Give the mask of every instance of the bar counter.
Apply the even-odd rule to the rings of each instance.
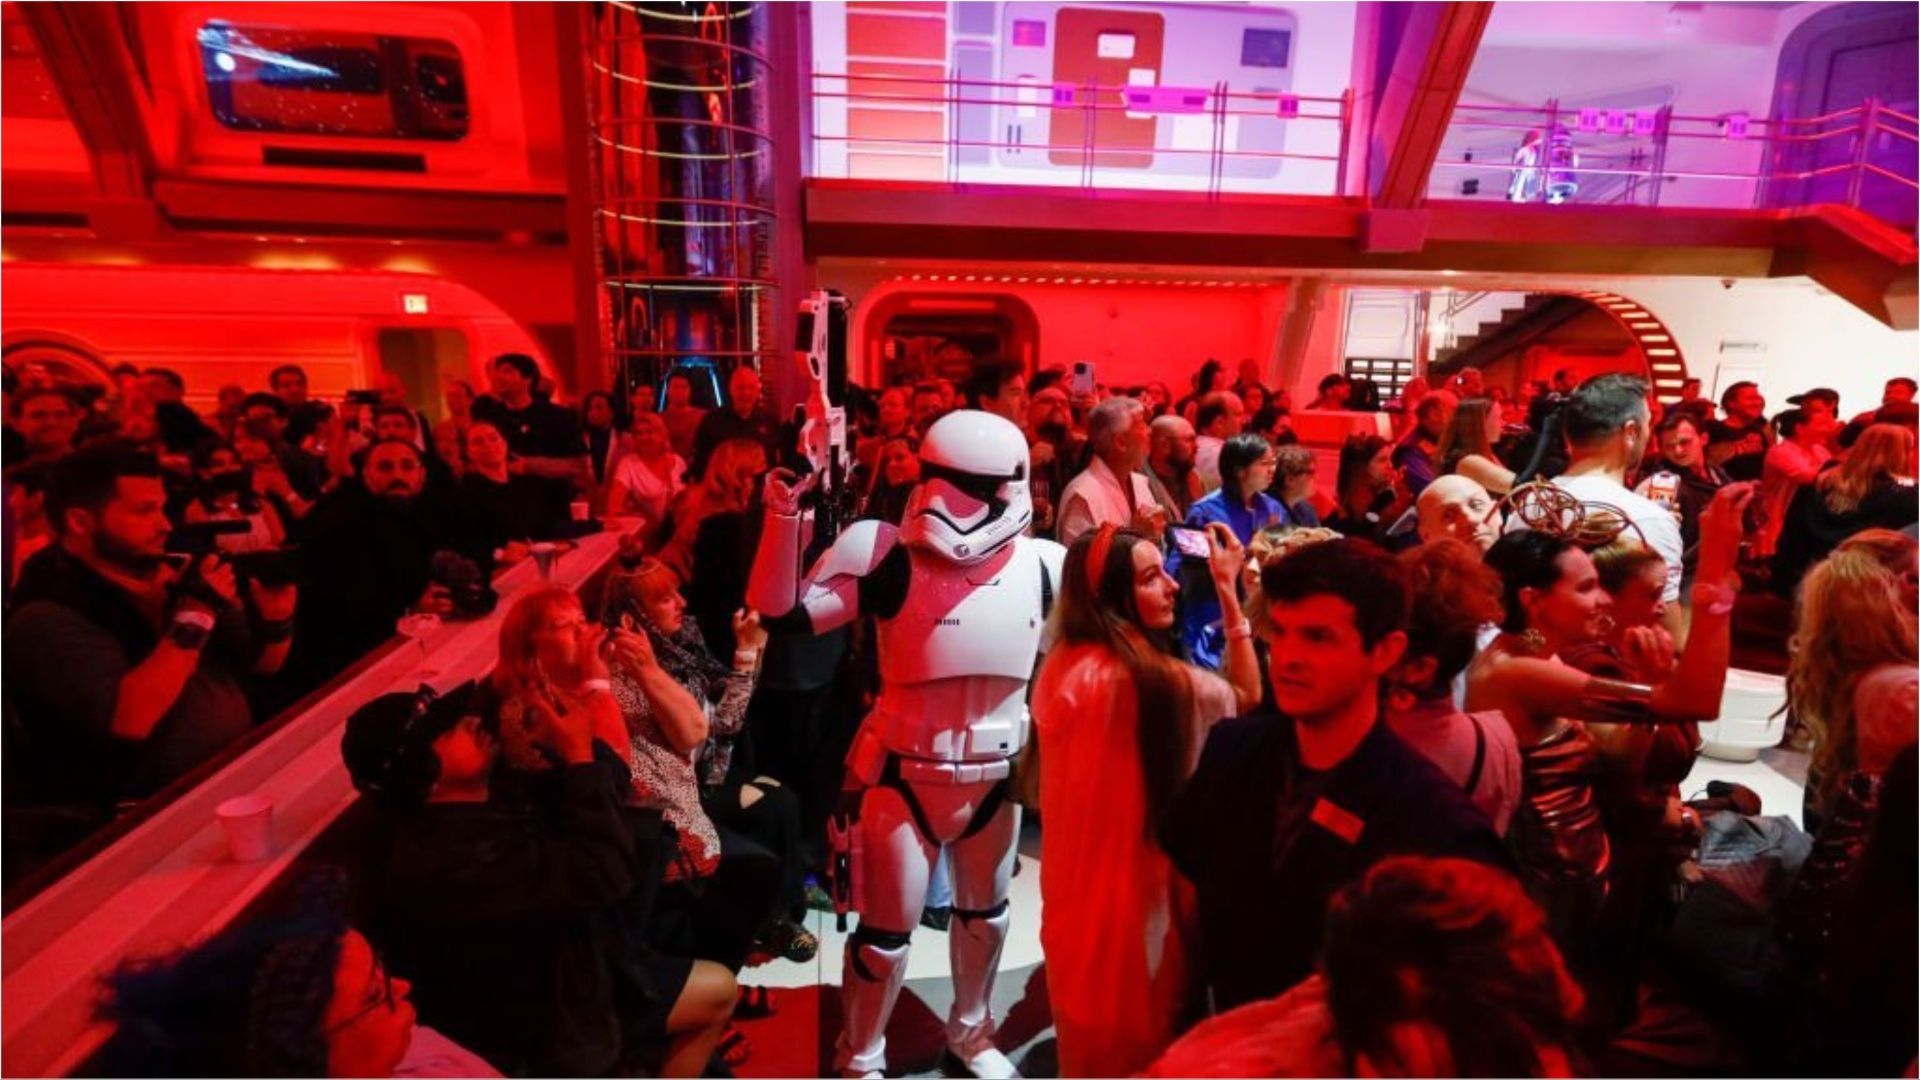
[[[484,674],[494,665],[500,621],[517,597],[542,585],[530,557],[495,578],[500,600],[492,615],[476,621],[447,621],[420,642],[398,637],[275,720],[272,731],[10,913],[0,923],[0,1068],[9,1076],[65,1075],[81,1065],[111,1032],[94,1018],[100,976],[127,960],[201,941],[227,926],[284,873],[357,798],[340,756],[339,744],[348,716],[381,693],[415,690],[423,681],[442,691]],[[273,852],[265,861],[233,862],[214,808],[241,795],[263,795],[273,801]],[[588,535],[554,564],[552,582],[581,591],[615,560],[619,530]]]

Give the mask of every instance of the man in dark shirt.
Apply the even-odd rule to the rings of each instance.
[[[285,662],[292,636],[295,592],[250,583],[251,617],[231,568],[209,555],[192,564],[190,588],[164,555],[170,531],[160,467],[151,455],[111,444],[77,450],[52,467],[45,508],[57,542],[25,563],[6,625],[5,670],[7,693],[23,719],[24,744],[10,741],[9,752],[26,751],[34,793],[9,792],[10,802],[91,802],[103,805],[152,793],[223,749],[253,725],[243,681],[249,673],[272,674]]]
[[[1455,783],[1379,721],[1379,682],[1404,654],[1408,586],[1395,560],[1365,541],[1335,540],[1304,547],[1266,566],[1261,580],[1268,607],[1262,632],[1271,647],[1270,679],[1276,711],[1220,723],[1209,737],[1196,773],[1172,809],[1162,833],[1164,850],[1196,887],[1201,944],[1199,969],[1217,1011],[1277,995],[1311,974],[1329,897],[1382,857],[1404,853],[1463,857],[1505,866],[1507,857],[1490,824]]]
[[[1722,469],[1733,481],[1756,482],[1760,480],[1766,454],[1776,441],[1775,435],[1767,420],[1765,399],[1754,382],[1742,381],[1729,386],[1722,396],[1722,406],[1727,418],[1707,424],[1708,447],[1707,463]]]
[[[6,465],[14,466],[30,458],[40,462],[53,462],[71,451],[80,427],[83,412],[70,394],[58,387],[30,389],[11,395],[9,432],[17,436],[19,442],[7,448]]]
[[[402,440],[387,440],[371,446],[359,476],[325,496],[305,518],[300,581],[308,602],[301,606],[301,668],[304,685],[312,686],[330,678],[395,634],[397,620],[410,609],[444,615],[452,611],[446,588],[429,582],[433,555],[442,550],[457,551],[485,567],[486,558],[447,507],[422,496],[426,476],[417,449]]]
[[[540,374],[533,359],[523,354],[509,353],[496,357],[490,370],[493,392],[474,401],[473,416],[493,424],[506,439],[511,453],[508,466],[510,474],[531,478],[542,502],[541,514],[565,519],[577,487],[587,470],[586,445],[574,412],[533,395]]]
[[[1415,407],[1415,424],[1394,448],[1391,459],[1395,467],[1401,470],[1408,492],[1415,498],[1442,473],[1439,448],[1458,405],[1458,399],[1451,391],[1435,390],[1423,397]]]
[[[557,517],[530,486],[538,482],[528,475],[512,476],[508,465],[508,449],[505,439],[491,423],[476,419],[470,424],[466,438],[468,469],[455,486],[455,501],[468,529],[484,542],[489,554],[496,548],[503,550],[503,562],[514,562],[526,554],[528,541],[554,538],[565,519]]]
[[[760,443],[767,450],[769,460],[777,460],[781,451],[780,422],[761,402],[762,384],[758,371],[743,364],[732,372],[728,384],[729,399],[726,407],[713,410],[703,418],[695,436],[694,455],[687,474],[689,482],[702,476],[707,462],[716,448],[722,443],[735,438],[748,438]]]

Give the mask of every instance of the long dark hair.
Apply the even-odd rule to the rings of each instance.
[[[1192,748],[1189,729],[1183,718],[1191,711],[1191,686],[1165,635],[1142,627],[1134,593],[1134,549],[1151,541],[1136,532],[1103,528],[1085,533],[1070,547],[1064,563],[1062,588],[1056,614],[1058,635],[1066,643],[1103,645],[1121,661],[1131,677],[1136,697],[1136,737],[1144,786],[1147,832],[1152,837],[1185,779]],[[1088,563],[1101,536],[1109,537],[1103,562],[1090,576]]]
[[[1520,601],[1520,592],[1525,588],[1550,589],[1563,575],[1558,559],[1575,546],[1570,540],[1548,533],[1532,530],[1519,530],[1502,536],[1486,554],[1484,562],[1499,574],[1502,580],[1505,615],[1500,628],[1513,634],[1527,629],[1527,613]]]
[[[1373,460],[1383,448],[1389,445],[1387,440],[1375,434],[1355,434],[1347,437],[1340,450],[1335,500],[1343,510],[1347,504],[1348,492],[1355,483],[1366,476]]]
[[[1460,460],[1469,455],[1479,455],[1490,459],[1494,458],[1493,448],[1485,432],[1486,419],[1494,404],[1489,398],[1472,398],[1460,402],[1438,446],[1442,473],[1452,473]]]

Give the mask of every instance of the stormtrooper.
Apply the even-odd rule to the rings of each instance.
[[[859,789],[859,816],[849,834],[851,904],[861,917],[846,946],[842,987],[845,1020],[835,1062],[846,1075],[879,1075],[885,1064],[885,1029],[906,975],[911,929],[918,923],[933,862],[943,847],[949,854],[955,907],[949,932],[954,1000],[946,1025],[948,1048],[960,1066],[979,1078],[1017,1077],[1013,1063],[995,1047],[990,997],[1008,924],[1008,892],[1019,825],[1019,807],[1007,796],[1011,763],[1028,735],[1027,690],[1065,549],[1024,535],[1031,516],[1028,445],[1018,426],[994,414],[963,409],[934,422],[921,445],[921,481],[910,496],[900,528],[870,519],[852,523],[805,573],[801,572],[812,519],[799,509],[793,474],[777,470],[766,481],[765,523],[749,584],[748,602],[765,616],[803,616],[814,633],[825,632],[868,614],[876,617],[881,690],[848,755],[848,787]]]

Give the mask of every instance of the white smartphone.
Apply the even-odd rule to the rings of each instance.
[[[1096,390],[1095,367],[1091,361],[1079,361],[1074,363],[1069,383],[1070,393],[1076,396],[1091,396]]]

